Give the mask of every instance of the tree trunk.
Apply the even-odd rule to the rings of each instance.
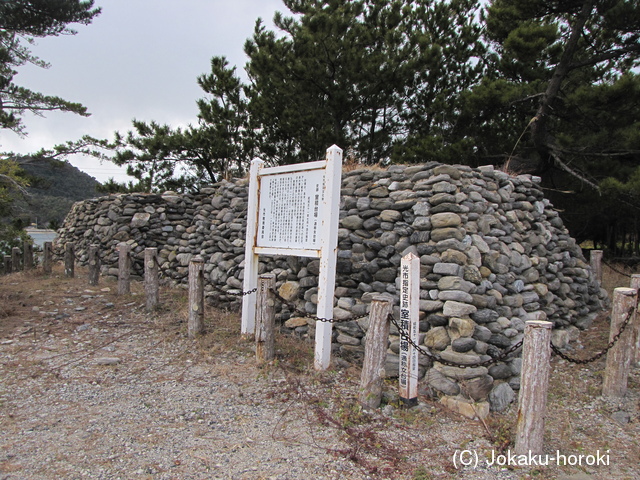
[[[590,267],[594,278],[601,287],[602,284],[602,264],[603,250],[591,250],[590,255]]]
[[[557,146],[554,138],[548,133],[548,116],[552,112],[555,101],[559,94],[563,82],[571,70],[571,65],[579,43],[585,24],[591,15],[595,0],[586,0],[583,4],[582,9],[571,26],[571,32],[565,45],[563,54],[555,69],[547,88],[542,97],[535,116],[531,123],[531,134],[534,145],[540,156],[540,163],[536,173],[541,173],[547,170],[552,166],[556,166],[572,174],[568,166],[561,163],[557,155]]]

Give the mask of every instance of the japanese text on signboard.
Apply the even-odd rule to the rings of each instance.
[[[259,210],[257,246],[268,247],[311,249],[317,249],[320,245],[320,222],[321,214],[320,210],[324,193],[324,170],[311,170],[300,172],[265,176],[261,180],[259,200]]]
[[[404,264],[401,266],[401,277],[400,320],[400,328],[405,332],[410,332],[410,314],[409,301],[410,297],[409,282],[409,266]],[[400,371],[399,379],[401,387],[406,387],[409,373],[409,343],[405,338],[401,338],[400,345]]]

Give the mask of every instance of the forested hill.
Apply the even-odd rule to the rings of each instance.
[[[51,222],[55,226],[61,223],[73,204],[79,200],[96,197],[101,195],[96,188],[99,184],[95,179],[67,162],[51,159],[46,159],[23,157],[17,160],[24,172],[24,176],[28,179],[29,185],[27,189],[29,196],[24,200],[19,201],[15,211],[15,216],[23,220],[26,225],[37,222],[39,227],[47,227]]]

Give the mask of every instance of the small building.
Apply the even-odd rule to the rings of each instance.
[[[56,230],[38,228],[34,226],[30,226],[25,228],[25,230],[29,236],[33,239],[35,247],[43,248],[45,242],[53,242],[57,235]]]

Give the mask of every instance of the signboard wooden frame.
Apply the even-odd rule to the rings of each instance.
[[[256,159],[252,161],[250,173],[245,254],[244,291],[249,291],[257,287],[258,277],[258,255],[278,255],[320,258],[317,318],[333,318],[333,310],[342,162],[342,150],[334,145],[328,149],[325,160],[308,163],[265,168],[262,160]],[[314,367],[318,370],[326,370],[330,364],[332,323],[317,321]],[[243,300],[241,334],[253,334],[255,329],[256,295],[244,295]]]

